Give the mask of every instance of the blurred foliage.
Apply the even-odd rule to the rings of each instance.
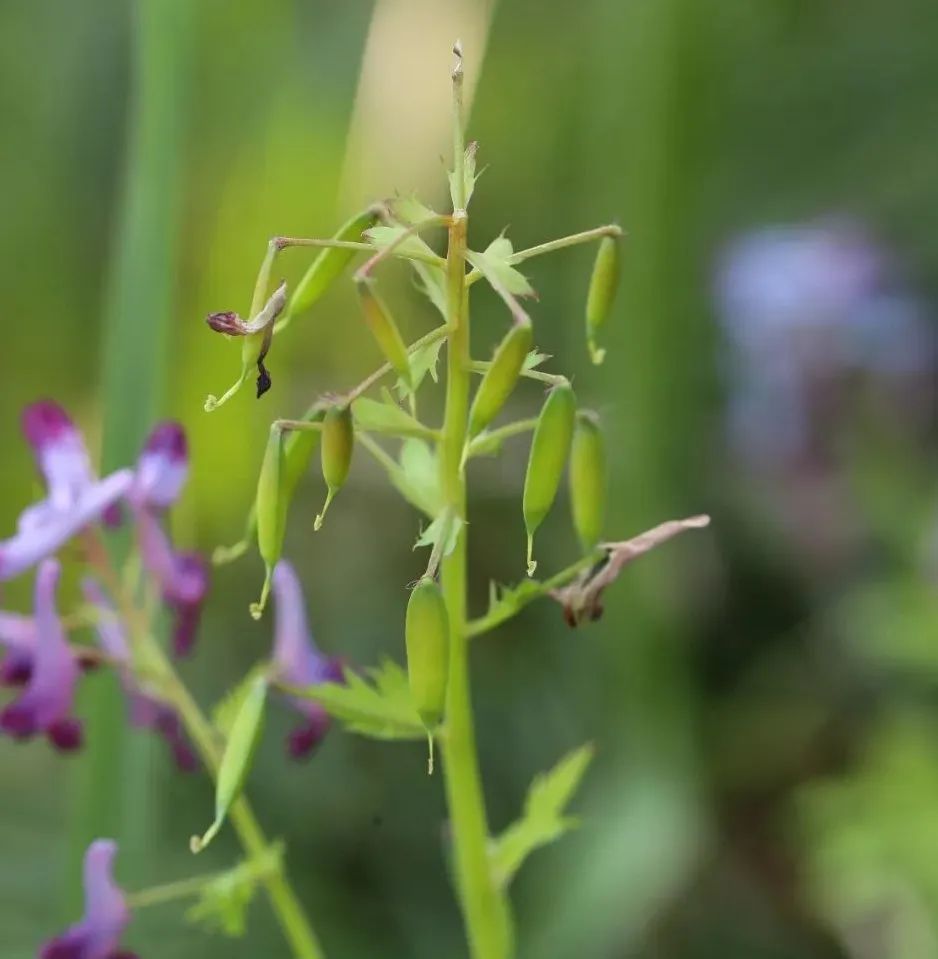
[[[583,308],[593,250],[578,249],[524,265],[540,298],[533,308],[537,346],[575,374],[578,397],[604,414],[613,470],[610,534],[619,539],[671,516],[710,511],[713,532],[679,541],[638,563],[610,593],[603,622],[570,634],[554,604],[534,604],[472,649],[479,738],[492,829],[498,834],[516,817],[532,777],[587,740],[597,751],[572,810],[582,827],[539,853],[513,884],[521,942],[530,956],[915,959],[934,953],[938,939],[938,758],[935,429],[909,430],[903,414],[881,417],[860,389],[829,427],[832,452],[820,507],[803,471],[770,475],[731,455],[724,438],[726,348],[711,305],[712,274],[724,242],[741,230],[847,212],[873,226],[933,312],[938,283],[935,48],[938,8],[931,0],[705,0],[584,0],[580,4],[501,0],[492,17],[469,130],[481,143],[471,231],[478,249],[506,227],[516,248],[614,219],[626,228],[625,273],[598,374],[582,344]],[[207,550],[240,537],[271,418],[298,415],[318,393],[354,382],[379,361],[346,283],[290,328],[270,355],[274,389],[258,404],[247,390],[210,417],[201,402],[228,382],[238,356],[203,324],[210,310],[245,310],[268,236],[329,235],[349,214],[347,136],[373,8],[393,6],[409,29],[410,57],[419,68],[423,38],[457,34],[457,13],[401,0],[339,4],[310,0],[201,0],[179,40],[192,59],[185,77],[167,77],[182,125],[174,148],[178,196],[149,198],[173,206],[172,265],[154,256],[148,282],[162,291],[168,373],[156,414],[179,416],[192,438],[194,476],[176,520],[179,541]],[[42,393],[64,402],[98,448],[107,414],[101,376],[107,309],[147,312],[133,297],[115,299],[113,273],[130,240],[118,229],[134,112],[133,3],[0,5],[0,181],[4,184],[0,263],[6,318],[0,421],[6,445],[0,507],[5,530],[36,487],[15,423],[21,406]],[[440,780],[425,777],[425,744],[379,743],[333,733],[308,765],[292,764],[278,747],[290,718],[276,704],[249,787],[263,820],[286,842],[286,862],[332,956],[414,959],[464,954],[459,919],[450,894]],[[362,455],[320,534],[311,531],[323,491],[317,475],[301,482],[286,551],[302,572],[318,644],[358,665],[401,657],[405,586],[420,573],[419,519]],[[24,959],[59,921],[78,876],[65,866],[78,803],[73,760],[0,741],[0,952]],[[185,671],[204,704],[215,702],[268,650],[270,626],[246,615],[262,574],[255,556],[218,571],[199,646]],[[485,610],[489,582],[516,582],[524,565],[520,494],[525,443],[473,464],[470,545],[474,613]],[[208,785],[154,766],[145,859],[119,876],[133,890],[186,875],[194,867],[186,845],[212,799]],[[280,937],[262,904],[251,905],[246,938],[232,942],[186,925],[170,907],[140,913],[127,943],[146,957],[279,955]],[[410,276],[391,267],[380,276],[407,337],[437,320],[410,292]],[[559,507],[538,534],[542,568],[558,569],[576,550],[570,523]],[[504,308],[482,289],[474,299],[474,351],[485,356],[505,329]],[[221,834],[199,868],[225,870],[238,860],[232,837]],[[398,184],[439,205],[445,189],[441,164],[435,181]],[[277,267],[294,284],[310,257],[292,249]],[[540,394],[529,388],[514,395],[509,412],[534,411]],[[411,117],[402,91],[396,151],[407,147]],[[27,608],[27,583],[3,590],[4,607]],[[133,411],[145,404],[132,378],[120,402]],[[388,89],[405,91],[408,78],[389,75]]]

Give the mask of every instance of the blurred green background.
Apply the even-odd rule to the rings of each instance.
[[[450,43],[463,36],[474,90],[470,129],[486,169],[473,200],[470,244],[481,246],[506,225],[517,247],[615,219],[627,229],[626,270],[601,369],[591,368],[582,339],[582,309],[593,251],[581,248],[530,262],[537,342],[604,416],[613,454],[609,536],[623,538],[667,518],[707,510],[714,524],[640,561],[610,593],[602,622],[571,633],[553,603],[537,605],[472,648],[479,746],[493,828],[513,819],[531,776],[586,739],[599,751],[577,803],[582,828],[526,864],[513,890],[523,956],[921,959],[938,953],[938,521],[934,491],[935,410],[930,343],[938,284],[936,6],[931,0],[558,0],[318,2],[311,0],[110,0],[70,3],[0,3],[0,276],[4,307],[0,520],[5,531],[35,491],[33,467],[16,421],[25,402],[52,395],[72,411],[109,467],[130,461],[155,417],[178,416],[192,437],[194,475],[173,520],[179,542],[206,550],[239,537],[271,418],[297,414],[321,392],[355,383],[378,360],[345,283],[276,344],[273,390],[259,403],[246,391],[211,416],[201,412],[205,394],[224,390],[236,372],[239,348],[212,335],[202,320],[210,310],[245,309],[269,235],[328,235],[364,198],[414,190],[442,204]],[[280,743],[292,717],[277,709],[249,787],[262,822],[289,843],[288,867],[333,958],[432,959],[466,954],[444,863],[442,780],[424,776],[424,749],[331,735],[310,763],[290,763]],[[95,834],[121,838],[120,880],[133,890],[192,870],[187,838],[206,823],[212,797],[205,781],[177,775],[146,736],[124,733],[111,679],[95,674],[82,691],[91,744],[82,757],[63,759],[41,744],[0,743],[0,954],[23,959],[79,908],[78,855]],[[812,435],[779,450],[783,390],[754,425],[761,453],[734,439],[731,415],[769,375],[740,339],[715,293],[727,243],[764,226],[842,222],[858,223],[890,270],[889,301],[914,304],[917,363],[884,372],[876,363],[908,328],[872,322],[884,345],[847,360],[809,345],[794,391]],[[286,551],[301,570],[319,645],[364,665],[389,652],[400,660],[406,588],[426,559],[410,550],[419,522],[362,455],[321,533],[310,532],[323,488],[311,474],[294,512]],[[197,651],[183,669],[203,703],[213,703],[268,647],[270,627],[246,616],[262,574],[254,556],[218,571]],[[521,482],[525,443],[514,443],[501,460],[474,468],[470,540],[473,606],[482,609],[489,579],[512,582],[522,574]],[[245,939],[231,942],[186,926],[173,907],[139,914],[127,942],[146,959],[286,955],[261,897]],[[435,322],[400,270],[384,273],[408,334]],[[484,356],[504,327],[504,309],[485,291],[474,299],[474,349]],[[563,506],[540,537],[542,568],[560,568],[575,549]],[[237,853],[229,833],[197,865],[225,866]],[[28,609],[27,581],[4,589],[4,608]],[[849,326],[870,301],[865,292],[836,316]],[[786,294],[798,286],[782,262],[768,271]],[[308,258],[289,251],[281,271],[295,281]],[[535,410],[538,391],[518,390],[515,412]],[[810,290],[786,316],[815,318]],[[769,360],[798,352],[784,329]],[[821,281],[837,284],[837,268],[821,264]]]

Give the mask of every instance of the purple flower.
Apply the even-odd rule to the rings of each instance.
[[[111,840],[97,840],[90,845],[85,855],[84,868],[85,914],[81,921],[67,929],[64,933],[42,946],[37,959],[136,959],[135,954],[120,948],[120,939],[130,919],[130,914],[123,891],[115,884],[112,872],[118,844]]]
[[[200,618],[202,605],[209,589],[208,567],[197,553],[176,553],[163,527],[159,514],[166,510],[179,496],[188,474],[188,450],[184,431],[178,423],[168,421],[158,425],[152,432],[138,461],[131,499],[135,509],[138,541],[144,566],[159,584],[165,601],[174,611],[176,619],[173,644],[176,655],[184,655],[191,650]]]
[[[14,613],[0,612],[0,645],[6,646],[7,654],[0,663],[0,685],[15,686],[24,685],[31,677],[36,640],[36,629],[34,620],[30,617]]]
[[[196,756],[184,732],[179,716],[172,707],[143,689],[133,672],[130,650],[122,623],[97,583],[87,578],[81,585],[86,600],[99,612],[96,629],[101,647],[116,668],[127,701],[130,721],[134,727],[151,729],[161,734],[167,742],[180,769],[184,771],[192,771],[199,765]]]
[[[47,497],[22,512],[15,535],[0,543],[0,580],[10,579],[53,554],[68,540],[90,524],[113,517],[116,504],[130,490],[134,474],[129,470],[120,470],[101,480],[95,479],[83,438],[62,408],[49,401],[40,401],[26,408],[22,421],[24,434],[34,450],[40,471],[46,483]]]
[[[300,687],[329,682],[343,683],[342,663],[338,658],[324,656],[315,646],[309,628],[300,585],[293,566],[282,559],[274,569],[272,582],[275,599],[275,631],[273,657],[277,678],[288,685]],[[300,697],[290,697],[290,703],[304,716],[304,722],[290,733],[287,744],[290,755],[296,758],[302,758],[310,754],[323,739],[331,724],[331,719],[323,707],[317,703]]]
[[[28,668],[29,678],[21,695],[0,713],[0,728],[15,738],[25,739],[44,732],[56,747],[64,751],[74,750],[81,745],[82,733],[80,722],[71,715],[79,667],[68,643],[55,609],[55,593],[60,573],[60,564],[50,559],[42,561],[37,572],[35,591],[35,622],[36,638]]]

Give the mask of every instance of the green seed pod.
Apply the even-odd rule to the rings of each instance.
[[[356,254],[356,250],[325,248],[320,252],[296,287],[288,303],[284,324],[311,308],[322,296]],[[364,231],[374,225],[377,219],[377,209],[369,208],[353,217],[343,225],[333,238],[340,241],[360,241]]]
[[[429,732],[439,724],[444,712],[448,674],[449,632],[448,614],[441,589],[433,578],[425,576],[412,591],[406,611],[405,634],[409,684],[420,718]]]
[[[469,418],[469,439],[478,435],[499,413],[516,385],[532,342],[532,331],[530,323],[519,323],[512,327],[497,347],[490,366],[483,377],[473,400]]]
[[[350,406],[331,406],[326,413],[323,422],[321,456],[322,471],[328,490],[324,505],[314,524],[314,529],[318,531],[321,527],[327,510],[333,498],[346,481],[349,472],[354,446],[354,432],[352,415]]]
[[[265,564],[265,578],[260,600],[250,606],[251,615],[257,620],[262,615],[269,594],[273,569],[281,557],[286,528],[286,521],[290,504],[297,485],[307,469],[319,439],[319,431],[291,429],[285,432],[276,422],[271,428],[259,477],[254,509],[249,520],[249,536],[251,517],[256,529],[259,553]],[[314,408],[307,412],[303,422],[315,423],[323,418],[322,412]],[[238,555],[233,549],[227,553]]]
[[[576,400],[571,384],[564,382],[551,390],[541,410],[532,440],[523,493],[523,512],[527,535],[527,571],[529,576],[533,575],[537,564],[533,560],[533,538],[535,532],[551,508],[562,477],[570,446],[576,411]]]
[[[605,350],[597,348],[595,341],[596,333],[606,320],[613,304],[618,283],[619,269],[619,244],[614,237],[606,236],[601,240],[594,265],[588,292],[586,307],[586,323],[587,341],[592,361],[596,364],[602,363],[605,355]]]
[[[385,358],[407,386],[411,386],[411,374],[407,349],[405,344],[389,310],[375,292],[371,280],[362,280],[357,284],[365,320]]]
[[[606,458],[604,438],[596,414],[583,411],[577,415],[571,447],[569,469],[570,502],[574,526],[582,548],[585,553],[593,549],[601,539],[605,510],[606,486]]]
[[[228,736],[219,768],[216,786],[215,809],[215,819],[203,836],[194,836],[190,841],[190,848],[195,854],[205,848],[218,832],[223,824],[229,810],[240,794],[251,767],[262,732],[267,690],[266,677],[259,677],[248,689],[238,710]]]

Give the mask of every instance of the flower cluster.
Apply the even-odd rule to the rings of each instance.
[[[90,555],[103,554],[96,528],[118,525],[131,515],[143,569],[175,618],[173,645],[178,656],[190,650],[209,583],[207,567],[197,554],[175,551],[164,528],[164,514],[179,496],[189,471],[186,438],[179,424],[167,421],[154,428],[134,468],[121,469],[100,479],[94,474],[84,440],[67,413],[52,401],[39,401],[23,412],[23,431],[34,452],[46,489],[46,497],[22,511],[14,536],[0,542],[0,580],[8,580],[36,567],[33,617],[9,613],[0,614],[0,642],[7,650],[0,668],[0,682],[23,689],[19,696],[0,712],[0,729],[20,740],[43,734],[60,750],[74,750],[82,744],[82,726],[73,713],[75,691],[83,663],[94,661],[89,649],[71,645],[55,604],[61,565],[54,555],[73,538],[81,539]],[[98,581],[90,577],[82,584],[101,646],[99,657],[115,667],[121,677],[132,724],[155,729],[167,739],[181,768],[192,768],[196,761],[173,710],[135,677],[125,631],[128,627]]]

